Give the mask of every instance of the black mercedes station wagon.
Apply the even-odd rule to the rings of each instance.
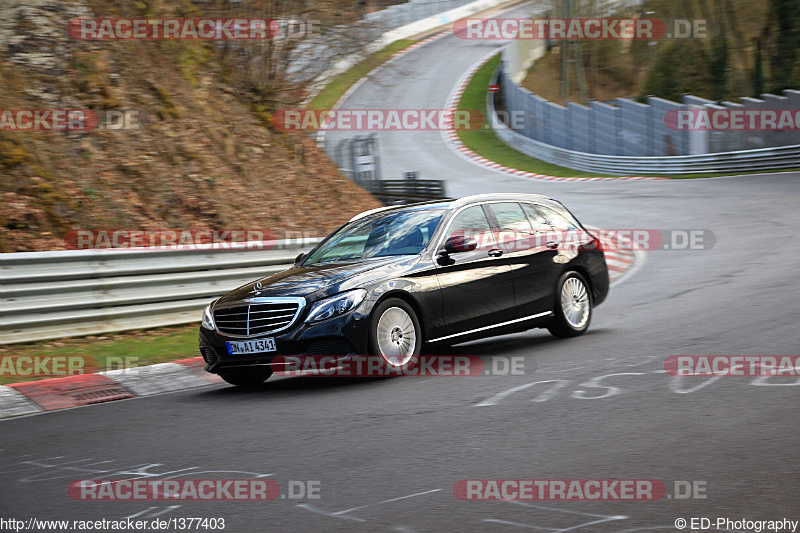
[[[422,351],[485,337],[543,327],[559,338],[583,334],[590,324],[593,307],[603,302],[610,287],[605,256],[598,241],[561,203],[543,196],[528,194],[485,194],[458,199],[382,208],[362,213],[331,234],[309,252],[299,255],[291,269],[245,284],[214,301],[204,310],[199,337],[200,349],[208,372],[217,373],[230,384],[247,386],[264,382],[272,373],[271,362],[277,355],[327,355],[343,359],[357,355],[380,356],[383,364],[401,368],[413,363]]]

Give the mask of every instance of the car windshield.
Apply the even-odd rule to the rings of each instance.
[[[302,263],[304,266],[327,263],[391,256],[419,254],[427,245],[445,211],[429,208],[373,215],[347,224],[329,238]]]

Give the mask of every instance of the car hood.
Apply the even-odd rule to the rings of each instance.
[[[310,302],[344,291],[365,287],[380,280],[400,275],[419,260],[418,256],[391,257],[342,263],[335,263],[310,266],[294,267],[282,272],[250,282],[222,296],[217,303],[234,302],[253,297],[301,296]],[[260,291],[255,287],[258,282],[261,286]]]

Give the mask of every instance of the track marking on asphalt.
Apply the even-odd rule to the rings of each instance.
[[[552,528],[518,523],[496,519],[483,519],[484,522],[500,523],[500,524],[517,526],[532,529],[541,529],[553,532],[554,533],[564,533],[576,529],[606,522],[619,518],[611,518],[609,519],[602,519],[580,524],[572,527],[560,529],[558,528]]]
[[[663,369],[646,369],[641,372],[612,372],[581,379],[586,380],[576,384],[569,397],[578,400],[600,400],[624,394],[628,392],[641,392],[641,389],[625,389],[620,386],[612,386],[601,381],[622,376],[637,376],[662,375],[668,373]],[[486,399],[473,405],[477,407],[486,406],[493,406],[515,393],[525,390],[538,384],[558,383],[529,401],[536,402],[545,402],[556,396],[562,388],[573,383],[572,380],[555,379],[557,380],[545,380],[522,384],[501,391]],[[699,383],[694,379],[690,379],[693,386],[684,389],[688,379],[680,376],[671,376],[667,384],[668,390],[675,394],[690,394],[701,390],[718,381],[722,376],[717,375],[703,380]],[[773,386],[777,387],[800,386],[800,377],[791,382],[777,382],[768,380],[782,376],[763,376],[753,378],[748,384],[752,386]],[[630,367],[649,362],[654,356],[646,356],[647,360],[640,363],[624,365]],[[596,395],[590,396],[585,389],[600,389]],[[615,362],[618,366],[625,358]]]
[[[523,390],[532,386],[538,382],[533,382],[517,386],[511,388],[496,394],[490,398],[479,403],[475,406],[489,406],[496,405],[500,401],[506,397],[516,392]]]
[[[333,512],[323,510],[305,503],[299,504],[296,506],[315,513],[335,518],[339,518],[357,521],[364,522],[367,520],[362,518],[353,516],[343,516],[354,511],[370,507],[373,507],[384,504],[433,493],[441,491],[443,489],[433,489],[426,491],[420,492],[389,499],[344,510]]]
[[[409,498],[432,493],[441,491],[443,489],[434,489],[426,491],[412,494],[404,496],[391,499],[384,500],[373,504],[369,504],[349,509],[335,513],[336,515],[348,513],[357,510],[377,505],[398,501]]]
[[[681,378],[677,376],[673,376],[670,382],[670,390],[675,393],[682,394],[689,394],[697,391],[711,384],[720,379],[721,376],[715,376],[705,380],[698,385],[691,388],[685,390],[680,387]]]
[[[45,470],[37,474],[21,477],[16,481],[23,482],[48,481],[73,477],[77,473],[86,475],[133,476],[125,478],[127,480],[149,478],[174,479],[181,477],[185,474],[190,474],[196,476],[202,474],[243,474],[248,475],[255,479],[270,477],[274,475],[247,471],[231,470],[202,470],[197,466],[162,472],[156,472],[150,471],[156,467],[166,466],[162,463],[142,463],[118,469],[109,469],[87,468],[87,467],[115,462],[115,460],[94,461],[94,458],[89,458],[69,461],[53,465],[52,459],[64,459],[65,455],[46,458],[22,461],[9,465],[13,468],[1,469],[0,474],[17,473],[40,469]],[[22,468],[14,468],[19,466],[25,466]]]
[[[629,518],[628,516],[622,515],[618,515],[614,516],[610,515],[605,515],[571,510],[559,509],[538,504],[536,504],[520,501],[510,501],[509,499],[508,503],[541,510],[545,510],[559,513],[596,518],[605,518],[611,520],[620,520]]]
[[[301,504],[297,504],[297,507],[307,510],[313,513],[334,518],[338,518],[346,520],[361,522],[366,522],[366,519],[361,518],[353,516],[347,516],[339,515],[335,513],[331,513],[315,507],[309,504],[303,503]]]
[[[602,515],[554,508],[521,501],[512,501],[506,500],[504,502],[519,505],[538,510],[542,510],[591,518],[598,518],[595,520],[564,528],[554,528],[497,519],[483,519],[484,522],[488,522],[517,527],[529,529],[536,529],[549,531],[553,533],[565,533],[589,526],[612,521],[629,520],[632,517],[625,515]],[[644,526],[631,528],[619,531],[616,533],[632,533],[638,531],[647,531],[669,529],[674,531],[676,529],[674,524],[667,526]],[[736,533],[743,533],[738,530],[718,529],[714,531],[726,531]]]
[[[510,395],[538,384],[553,383],[558,383],[558,385],[544,392],[530,401],[537,402],[543,402],[548,400],[558,392],[563,387],[570,383],[570,380],[564,380],[557,379],[553,380],[545,380],[528,383],[509,388],[494,395],[487,399],[475,404],[475,406],[490,406],[495,405],[506,397]],[[577,366],[570,366],[571,361],[554,368],[541,368],[536,371],[541,374],[556,373],[591,368],[593,364],[581,364]],[[621,366],[633,367],[649,363],[657,357],[655,356],[634,356],[643,359]],[[630,357],[624,357],[621,359],[613,358],[605,358],[604,362],[598,362],[602,364],[616,363],[618,365],[632,358]],[[656,373],[664,373],[666,370],[660,369],[651,372]],[[595,379],[600,379],[613,374],[608,374]]]
[[[504,525],[514,526],[523,528],[550,531],[555,531],[555,529],[547,527],[524,524],[510,521],[495,519],[483,519],[482,521],[486,522],[499,524]]]
[[[180,505],[171,505],[156,513],[146,514],[155,509],[159,507],[149,507],[146,509],[129,516],[123,517],[123,520],[132,519],[145,515],[148,519],[151,518],[155,518],[165,514],[181,507]]]
[[[578,516],[586,518],[590,518],[597,519],[567,527],[553,527],[539,526],[532,524],[526,524],[491,518],[482,521],[525,528],[530,529],[536,529],[549,531],[555,533],[564,533],[589,526],[612,521],[627,520],[629,517],[625,515],[604,515],[575,511],[566,510],[520,501],[508,500],[504,500],[505,502],[533,509]]]

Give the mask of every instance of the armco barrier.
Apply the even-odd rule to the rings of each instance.
[[[496,114],[494,104],[495,93],[487,92],[487,110],[495,133],[501,140],[519,152],[552,164],[589,172],[624,175],[659,174],[684,174],[714,172],[729,172],[763,170],[786,168],[800,168],[800,145],[773,147],[760,149],[678,156],[627,156],[596,154],[576,151],[541,142],[521,134],[505,125]],[[497,72],[490,83],[497,84]]]
[[[158,249],[86,250],[13,253],[0,254],[0,344],[4,344],[188,323],[199,322],[202,309],[214,298],[244,283],[289,268],[297,254],[308,250],[322,239],[300,239],[268,243],[260,249],[254,246],[230,249]]]

